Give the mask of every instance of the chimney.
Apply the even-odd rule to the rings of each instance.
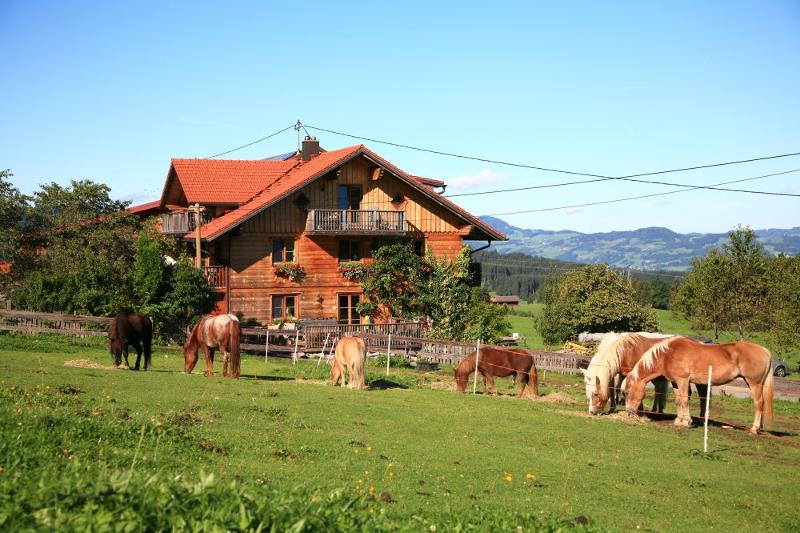
[[[302,142],[302,146],[301,153],[303,161],[308,161],[314,157],[320,154],[320,150],[319,141],[314,137],[310,136],[306,136]]]

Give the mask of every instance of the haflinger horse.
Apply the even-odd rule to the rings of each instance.
[[[197,350],[202,347],[205,357],[207,369],[204,375],[213,377],[213,366],[214,350],[220,348],[223,358],[223,366],[222,373],[223,377],[240,378],[240,326],[238,318],[232,314],[224,314],[220,315],[204,315],[193,329],[184,347],[185,373],[191,373],[198,360]]]
[[[647,351],[627,377],[625,389],[626,395],[626,408],[629,414],[634,415],[643,396],[645,383],[661,375],[678,384],[675,397],[678,415],[675,421],[676,425],[687,426],[691,425],[688,403],[689,383],[707,383],[711,367],[711,385],[722,385],[740,377],[744,378],[750,389],[755,407],[755,416],[750,432],[756,435],[763,425],[771,426],[773,413],[773,381],[770,352],[764,347],[744,340],[722,344],[704,344],[685,337],[674,337],[660,342]],[[701,394],[701,403],[705,400]]]
[[[480,348],[480,355],[478,359],[478,372],[483,376],[484,390],[496,396],[497,394],[493,377],[505,377],[512,376],[519,377],[520,385],[520,390],[517,397],[522,397],[527,386],[529,386],[529,394],[535,397],[539,395],[538,386],[538,377],[532,354],[520,349],[507,349],[488,346]],[[476,370],[476,351],[461,361],[459,365],[454,369],[454,376],[458,390],[462,393],[466,391],[466,387],[469,376]]]
[[[128,349],[131,345],[136,351],[137,357],[134,369],[139,371],[142,355],[144,355],[144,371],[151,366],[151,351],[153,328],[151,318],[141,313],[120,312],[111,321],[108,334],[110,353],[115,367],[120,367],[122,358],[124,355],[125,364],[129,369],[128,354]]]
[[[604,335],[596,353],[590,361],[588,369],[583,370],[586,396],[590,415],[603,413],[610,399],[610,410],[614,411],[618,401],[617,394],[620,390],[621,378],[627,375],[648,349],[671,336],[655,333],[642,332],[634,333],[611,333]],[[669,382],[662,378],[654,379],[655,393],[652,411],[662,413],[666,403],[666,398],[669,388]]]
[[[341,378],[342,387],[361,389],[365,388],[364,370],[366,357],[366,345],[364,339],[360,337],[342,337],[337,342],[331,371],[332,377],[332,385],[336,386]],[[346,386],[346,371],[349,372],[350,379]]]

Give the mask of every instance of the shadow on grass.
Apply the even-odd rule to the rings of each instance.
[[[401,389],[408,389],[408,386],[403,384],[383,379],[371,381],[368,385],[368,389],[371,390]]]

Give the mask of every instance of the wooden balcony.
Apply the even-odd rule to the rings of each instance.
[[[175,211],[161,215],[161,221],[162,233],[168,235],[184,235],[195,229],[195,216],[193,212],[189,211]],[[201,213],[201,224],[207,223],[210,219],[205,213]]]
[[[223,266],[207,266],[202,268],[204,274],[211,288],[216,290],[221,289],[225,289],[227,286],[227,267]]]
[[[313,234],[387,235],[404,235],[407,231],[403,211],[353,210],[325,209],[311,209],[308,214],[306,224],[306,232]]]

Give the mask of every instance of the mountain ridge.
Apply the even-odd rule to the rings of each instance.
[[[581,263],[605,263],[618,267],[648,270],[689,271],[692,259],[706,255],[709,250],[722,246],[728,239],[728,233],[701,233],[697,232],[681,234],[664,227],[652,226],[633,230],[587,233],[570,230],[552,230],[519,228],[495,217],[485,216],[479,218],[509,236],[510,241],[493,243],[493,248],[500,253],[520,252],[528,255]],[[800,253],[800,226],[787,229],[773,228],[754,230],[760,242],[768,253],[774,255],[781,252],[793,255]]]

